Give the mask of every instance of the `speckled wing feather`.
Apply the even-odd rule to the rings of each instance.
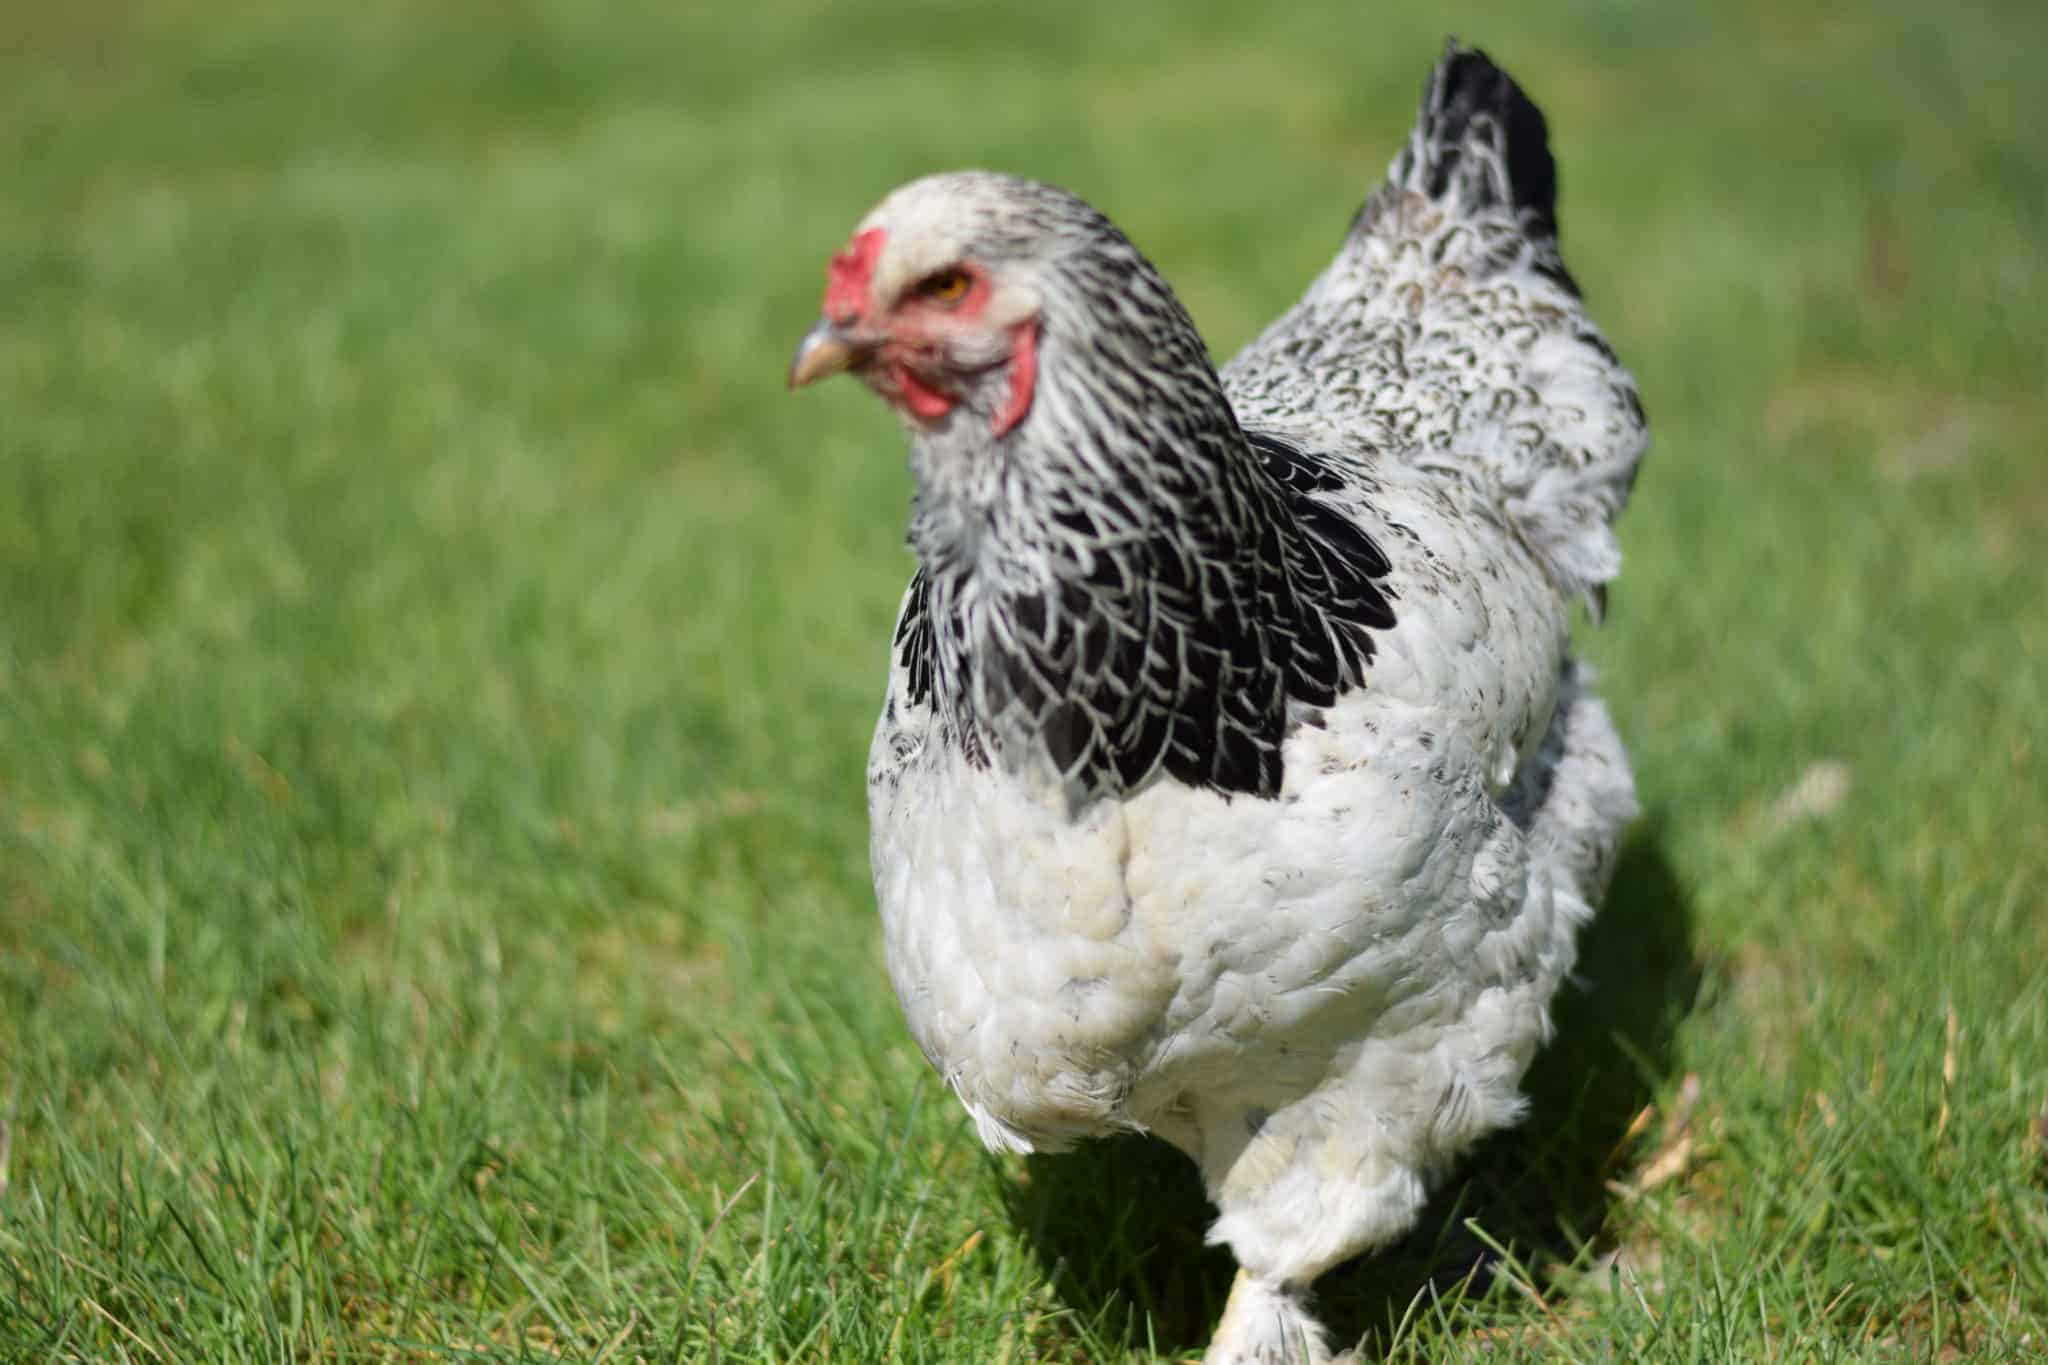
[[[1246,428],[1271,430],[1340,456],[1380,456],[1443,469],[1506,511],[1567,593],[1596,592],[1619,571],[1619,550],[1610,528],[1626,497],[1647,442],[1646,419],[1633,381],[1588,316],[1560,255],[1555,205],[1557,179],[1542,112],[1482,53],[1452,45],[1429,79],[1411,138],[1360,211],[1338,256],[1299,301],[1221,371],[1226,391]]]

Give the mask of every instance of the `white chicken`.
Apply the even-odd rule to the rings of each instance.
[[[1620,561],[1613,530],[1647,438],[1634,383],[1584,312],[1557,245],[1554,169],[1542,114],[1482,53],[1452,44],[1428,82],[1415,130],[1329,266],[1294,307],[1219,372],[1167,283],[1109,220],[1065,191],[984,171],[932,176],[890,193],[831,262],[822,318],[796,351],[792,385],[851,369],[903,417],[916,489],[909,540],[921,563],[904,600],[868,773],[873,872],[891,975],[914,1037],[995,1149],[1027,1153],[1125,1129],[1157,1133],[1196,1160],[1240,1272],[1207,1356],[1212,1363],[1328,1360],[1306,1296],[1323,1270],[1403,1233],[1456,1153],[1521,1115],[1519,1084],[1636,807],[1624,748],[1569,649],[1569,604],[1598,604]]]

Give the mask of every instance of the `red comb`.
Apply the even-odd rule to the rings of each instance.
[[[832,258],[828,270],[828,284],[822,307],[828,318],[836,322],[848,322],[859,316],[866,306],[873,269],[882,249],[884,232],[882,228],[871,228],[855,235],[846,248]]]

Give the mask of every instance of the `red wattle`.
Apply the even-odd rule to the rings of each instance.
[[[1028,412],[1035,393],[1037,324],[1035,319],[1028,319],[1012,327],[1013,349],[1009,377],[1010,384],[1008,398],[993,419],[993,436],[1000,438],[1016,426]]]
[[[935,420],[949,412],[956,403],[954,398],[924,383],[905,365],[899,364],[893,367],[893,378],[901,394],[905,406],[918,418],[928,421]]]

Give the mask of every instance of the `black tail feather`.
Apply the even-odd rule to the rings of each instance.
[[[1500,156],[1506,172],[1508,192],[1515,206],[1536,221],[1524,220],[1534,235],[1553,235],[1556,229],[1556,166],[1548,146],[1548,128],[1543,114],[1506,72],[1495,66],[1481,49],[1461,49],[1453,39],[1426,87],[1419,123],[1427,141],[1439,149],[1438,159],[1428,169],[1432,198],[1448,191],[1469,138],[1483,138]],[[1494,130],[1476,126],[1482,117],[1491,118]]]
[[[1544,115],[1513,80],[1479,49],[1462,47],[1454,38],[1427,81],[1411,138],[1389,172],[1393,185],[1440,201],[1448,199],[1457,210],[1466,214],[1511,207],[1529,239],[1552,244],[1547,259],[1555,261],[1557,173]],[[1553,276],[1576,294],[1576,287],[1558,263]]]

